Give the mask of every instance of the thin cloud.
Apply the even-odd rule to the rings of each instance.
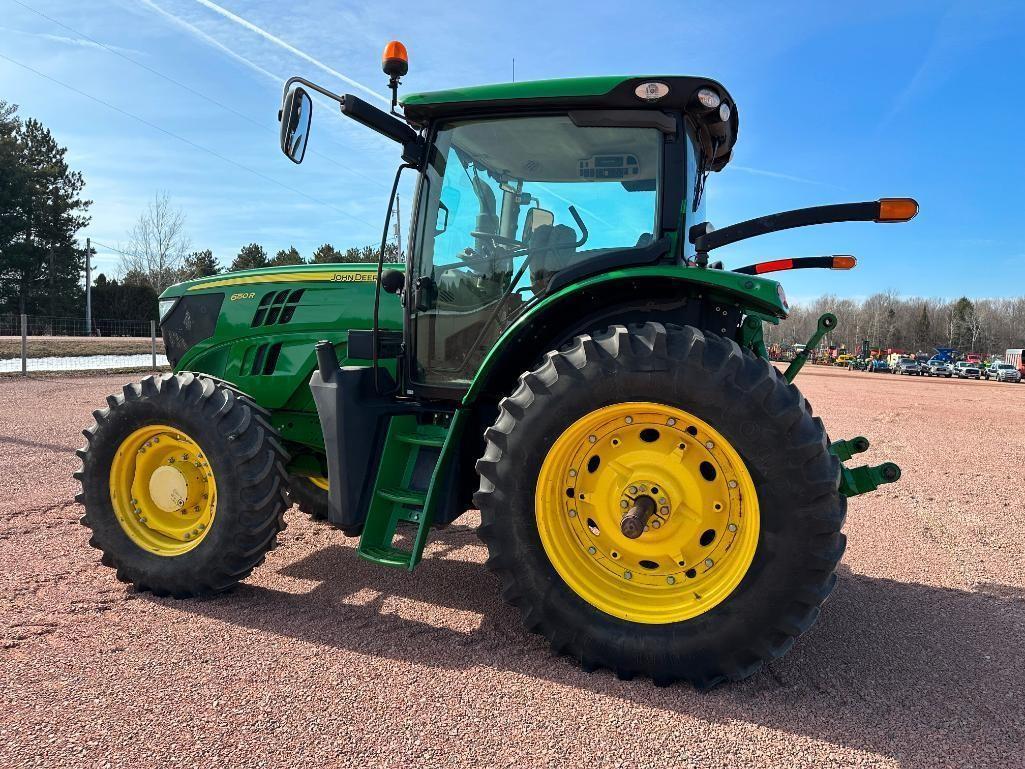
[[[390,103],[390,98],[345,75],[269,32],[209,0],[194,0],[199,4],[212,11],[273,43],[278,46],[348,84],[386,103]]]
[[[90,40],[82,38],[76,38],[47,33],[31,32],[0,27],[0,31],[43,40],[65,46],[91,49],[99,51],[104,50],[104,46]],[[126,54],[141,56],[142,52],[105,43],[106,48]]]
[[[821,181],[793,175],[731,163],[726,168],[754,175],[790,181],[798,183],[837,188],[840,188],[836,185]]]

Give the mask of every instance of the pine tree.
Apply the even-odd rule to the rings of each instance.
[[[19,312],[59,315],[78,314],[82,296],[81,273],[85,251],[76,243],[76,235],[89,221],[85,213],[91,202],[80,198],[84,185],[82,174],[71,170],[65,159],[67,151],[40,122],[30,118],[21,122],[16,115],[16,107],[0,101],[0,307]]]
[[[343,261],[342,254],[335,249],[331,244],[325,243],[315,250],[312,257],[312,263],[337,263]]]
[[[266,252],[263,247],[256,243],[252,243],[243,247],[233,261],[229,271],[235,271],[268,267],[269,263]]]
[[[219,274],[221,270],[220,266],[210,249],[199,251],[195,251],[186,256],[183,267],[183,279],[190,279],[202,277],[206,277]]]
[[[294,246],[290,246],[287,250],[283,249],[278,251],[270,261],[271,266],[296,265],[300,265],[306,263],[298,251]]]

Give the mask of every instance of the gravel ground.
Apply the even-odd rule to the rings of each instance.
[[[785,658],[749,680],[702,694],[682,685],[658,690],[647,681],[621,682],[608,673],[584,674],[520,629],[517,614],[501,602],[474,533],[474,513],[432,539],[427,556],[413,576],[357,560],[354,540],[291,511],[282,544],[244,585],[226,597],[182,602],[135,594],[98,563],[72,500],[80,429],[124,377],[0,381],[0,542],[0,767],[351,766],[457,766],[800,767],[804,766],[1025,767],[1025,520],[1020,512],[1025,461],[1025,386],[984,382],[911,379],[808,367],[798,381],[835,436],[868,435],[871,460],[895,459],[905,470],[902,482],[852,501],[846,529],[850,542],[837,589],[817,624]]]

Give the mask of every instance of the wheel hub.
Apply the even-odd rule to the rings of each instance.
[[[630,620],[653,623],[673,622],[696,616],[724,600],[741,581],[753,557],[758,537],[758,504],[753,482],[739,454],[712,426],[681,410],[655,403],[625,403],[599,409],[579,419],[556,440],[543,463],[536,492],[536,512],[541,540],[556,570],[575,592],[602,611]]]
[[[171,466],[161,466],[154,470],[150,477],[148,486],[151,499],[162,510],[166,512],[178,511],[183,507],[188,496],[188,483],[181,471]]]
[[[168,556],[179,555],[197,546],[209,531],[216,512],[216,483],[209,463],[199,446],[191,437],[178,429],[162,425],[150,425],[136,430],[128,435],[118,448],[111,465],[109,484],[111,503],[118,521],[127,536],[140,547],[154,554]]]

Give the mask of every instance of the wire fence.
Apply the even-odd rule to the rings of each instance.
[[[89,323],[80,318],[0,314],[0,375],[59,372],[167,370],[169,366],[158,326],[155,321],[97,319]]]

